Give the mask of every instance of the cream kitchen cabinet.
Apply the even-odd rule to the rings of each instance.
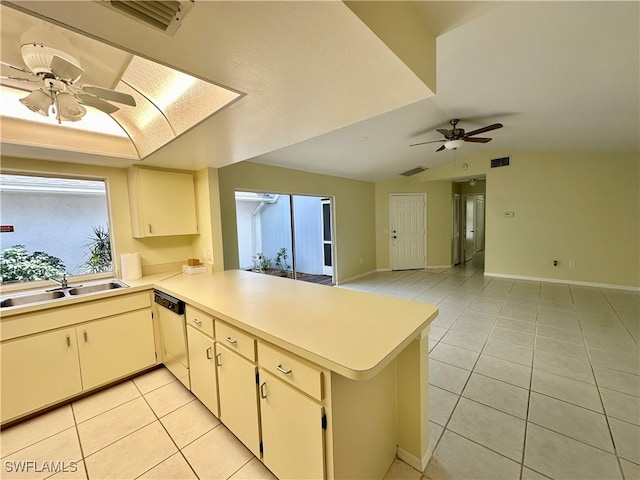
[[[0,349],[1,367],[1,404],[2,422],[15,418],[81,392],[82,386],[75,327],[62,329],[3,342]]]
[[[150,292],[137,292],[47,309],[2,318],[0,354],[2,362],[0,384],[1,395],[0,416],[3,424],[38,410],[72,398],[76,395],[117,380],[156,364],[156,354]]]
[[[128,182],[131,216],[132,234],[134,238],[194,234],[198,233],[197,225],[194,176],[190,173],[147,169],[131,166],[128,170]]]
[[[149,310],[140,310],[95,321],[76,327],[76,331],[79,355],[82,372],[82,385],[85,390],[107,383],[112,380],[154,365],[156,361],[152,318]]]
[[[219,417],[218,395],[217,384],[217,375],[215,361],[215,344],[214,340],[190,325],[187,325],[187,331],[190,384],[191,390],[196,397],[215,415]]]
[[[323,406],[262,368],[260,368],[260,396],[261,430],[263,446],[263,463],[280,479],[299,479],[306,478],[320,479],[325,478],[325,452],[324,429],[326,420]]]
[[[257,368],[255,364],[237,353],[224,346],[218,340],[216,356],[219,395],[220,419],[252,452],[255,456],[260,457],[260,439],[257,390]]]

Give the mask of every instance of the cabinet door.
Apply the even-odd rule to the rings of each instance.
[[[191,173],[186,173],[144,169],[135,169],[129,178],[132,183],[129,187],[137,190],[132,197],[137,197],[137,202],[133,205],[135,220],[134,237],[148,237],[173,235],[196,234],[197,230],[194,177]]]
[[[323,479],[325,474],[324,449],[324,430],[322,425],[323,407],[296,389],[288,385],[260,367],[260,405],[264,463],[279,479]]]
[[[257,389],[256,379],[257,369],[255,365],[244,358],[222,346],[218,342],[216,358],[218,378],[220,418],[223,423],[252,451],[255,456],[260,457],[260,446]]]
[[[138,371],[156,363],[155,348],[152,319],[150,309],[144,309],[107,318],[76,327],[76,332],[78,340],[83,388],[89,389]]]
[[[203,333],[190,326],[187,327],[190,383],[192,393],[215,415],[219,417],[216,368],[215,363],[214,341]]]
[[[4,342],[0,346],[1,369],[1,418],[3,422],[62,400],[80,392],[82,388],[75,331],[73,327]]]

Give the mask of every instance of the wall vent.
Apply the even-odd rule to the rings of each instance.
[[[182,23],[185,16],[192,6],[195,0],[179,0],[166,1],[144,0],[100,0],[102,4],[127,16],[147,25],[162,31],[169,35],[173,35]]]
[[[428,168],[421,166],[419,166],[399,174],[408,177],[415,175],[424,171],[428,170]]]
[[[491,168],[494,168],[508,166],[510,165],[510,157],[501,157],[503,158],[491,159]]]

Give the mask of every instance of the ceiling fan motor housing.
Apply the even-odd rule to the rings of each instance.
[[[70,55],[60,50],[37,43],[29,43],[21,45],[21,52],[24,63],[35,75],[39,75],[51,73],[51,65],[54,55],[63,59],[81,69],[79,61]],[[78,75],[74,78],[63,79],[73,83],[81,77]]]

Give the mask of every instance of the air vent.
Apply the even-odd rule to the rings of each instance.
[[[510,157],[501,157],[503,158],[491,159],[491,168],[494,168],[508,166],[510,165]]]
[[[428,168],[421,166],[419,166],[404,172],[400,174],[400,175],[408,177],[415,175],[424,171],[428,170]]]
[[[195,0],[169,1],[135,0],[102,0],[102,4],[147,25],[160,30],[170,35],[174,34],[181,24],[185,16],[192,6]]]

